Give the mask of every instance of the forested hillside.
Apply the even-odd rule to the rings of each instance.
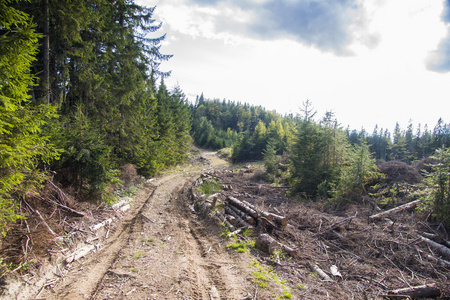
[[[441,118],[432,131],[426,126],[419,125],[415,131],[411,123],[405,131],[397,123],[392,135],[388,129],[375,128],[371,135],[364,130],[358,131],[343,128],[332,112],[327,112],[323,117],[317,116],[311,102],[306,100],[297,115],[282,116],[274,112],[268,112],[263,108],[227,101],[205,100],[202,94],[191,108],[194,116],[193,131],[194,141],[200,146],[215,149],[232,146],[231,159],[236,162],[264,160],[267,180],[289,185],[291,195],[302,195],[307,198],[324,198],[339,203],[357,200],[368,194],[370,186],[375,185],[385,176],[378,166],[383,162],[395,161],[403,163],[397,166],[403,168],[412,164],[416,165],[419,173],[425,171],[431,172],[426,182],[427,186],[423,192],[423,200],[427,199],[428,206],[432,207],[443,216],[449,215],[449,186],[443,171],[450,169],[450,163],[447,159],[448,150],[443,150],[450,143],[450,124],[445,124]],[[444,205],[435,206],[436,194]],[[435,175],[438,168],[441,175]],[[431,191],[440,190],[437,194]]]
[[[367,186],[381,176],[375,162],[397,160],[410,164],[432,155],[445,160],[446,151],[436,151],[450,144],[450,126],[441,119],[433,129],[419,125],[415,129],[411,123],[404,131],[398,124],[392,134],[386,129],[375,128],[372,134],[343,128],[331,112],[317,116],[309,101],[305,102],[298,115],[282,115],[264,108],[227,100],[206,99],[201,94],[194,103],[188,103],[182,89],[177,86],[169,90],[163,81],[171,72],[163,70],[163,63],[172,57],[163,53],[160,46],[166,35],[158,33],[162,25],[154,20],[155,8],[146,8],[128,0],[102,0],[61,2],[56,0],[24,1],[0,0],[0,92],[1,102],[0,145],[1,155],[0,175],[0,229],[4,235],[10,223],[22,216],[16,210],[19,202],[30,192],[37,192],[43,183],[50,177],[62,186],[71,186],[78,200],[93,199],[111,200],[111,191],[108,186],[119,183],[118,176],[122,167],[131,164],[144,176],[151,176],[163,169],[185,161],[192,138],[198,146],[213,149],[231,147],[233,162],[264,160],[268,180],[289,185],[291,195],[320,196],[336,200],[367,194]],[[441,198],[447,197],[448,185]]]
[[[21,216],[16,214],[17,200],[34,191],[51,175],[62,184],[75,186],[78,199],[99,198],[107,199],[110,195],[106,188],[113,181],[117,182],[118,170],[126,164],[134,164],[142,175],[153,175],[163,168],[178,164],[186,159],[190,142],[191,116],[184,94],[178,86],[169,92],[162,79],[170,74],[161,70],[159,65],[171,57],[160,52],[160,44],[166,36],[156,33],[162,26],[153,19],[154,8],[147,8],[126,0],[110,1],[99,0],[87,1],[22,1],[0,0],[0,95],[1,99],[0,148],[1,153],[0,218],[2,233],[6,233],[7,223]]]

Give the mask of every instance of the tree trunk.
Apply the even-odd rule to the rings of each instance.
[[[245,221],[251,225],[257,224],[256,223],[255,219],[248,215],[244,212],[240,210],[236,207],[232,205],[229,205],[228,208],[234,212],[239,216]]]
[[[436,284],[427,284],[429,285],[425,285],[405,288],[388,291],[388,293],[387,297],[392,296],[394,296],[393,299],[398,299],[399,296],[403,296],[409,298],[436,298],[440,297],[441,292],[440,291],[435,285]]]
[[[227,198],[227,201],[231,204],[237,207],[245,212],[254,218],[257,218],[258,216],[258,215],[257,211],[251,208],[246,204],[239,200],[231,196]]]
[[[294,257],[297,255],[297,251],[288,246],[282,244],[277,241],[269,235],[267,234],[262,234],[258,236],[258,237],[255,241],[255,247],[259,249],[264,252],[272,254],[271,253],[276,249],[280,249],[284,251],[290,255],[290,256]]]
[[[41,86],[43,99],[47,105],[50,103],[50,96],[49,63],[49,53],[50,49],[49,44],[49,9],[48,0],[43,0],[42,5],[43,3],[43,22],[44,20],[43,29],[43,76]]]
[[[386,216],[387,215],[409,209],[415,208],[421,202],[420,200],[416,200],[405,204],[386,211],[370,216],[369,217],[369,221],[374,221],[382,218]]]

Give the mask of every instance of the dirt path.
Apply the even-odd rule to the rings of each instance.
[[[132,208],[126,216],[122,218],[106,245],[94,254],[82,260],[53,288],[41,293],[40,298],[55,299],[240,299],[246,296],[249,281],[245,279],[248,263],[245,256],[227,250],[221,244],[219,228],[208,228],[192,214],[188,206],[189,187],[201,172],[199,171],[179,172],[168,175],[154,181],[139,191]],[[203,155],[209,159],[213,158],[213,165],[223,165],[225,161],[220,161],[210,152]]]

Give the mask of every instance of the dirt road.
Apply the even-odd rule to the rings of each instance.
[[[134,204],[125,217],[121,219],[106,245],[95,253],[82,260],[52,289],[47,289],[39,295],[40,298],[53,299],[241,299],[248,295],[249,282],[245,277],[248,265],[245,256],[227,250],[221,244],[219,228],[208,228],[192,214],[188,206],[189,189],[192,183],[200,174],[200,170],[181,171],[164,176],[148,184],[137,194]],[[214,157],[213,164],[222,166],[224,162]],[[207,153],[206,156],[212,157],[213,153]]]

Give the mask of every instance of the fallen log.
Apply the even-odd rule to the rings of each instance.
[[[420,234],[424,237],[429,239],[433,241],[443,245],[449,248],[450,248],[450,242],[441,237],[439,234],[423,232],[418,233]]]
[[[88,228],[92,231],[96,231],[102,227],[105,227],[103,226],[111,224],[114,218],[115,217],[110,218],[106,220],[102,221],[102,222]]]
[[[236,207],[232,205],[229,205],[228,208],[234,212],[239,216],[246,222],[251,225],[257,224],[254,218],[248,215],[244,212],[240,210]]]
[[[245,203],[231,196],[229,196],[228,198],[227,196],[227,201],[231,204],[237,207],[245,212],[254,218],[257,218],[258,216],[258,215],[257,211],[250,207]]]
[[[421,236],[419,238],[425,242],[431,247],[435,249],[442,255],[448,257],[450,257],[450,249],[443,245],[433,241],[425,237]]]
[[[255,247],[266,253],[272,254],[275,249],[280,249],[287,253],[291,256],[293,257],[297,256],[297,250],[294,249],[288,246],[282,244],[277,241],[269,235],[267,234],[262,234],[258,236],[258,237],[255,241]]]
[[[281,225],[282,226],[287,226],[288,222],[288,218],[286,217],[277,215],[273,213],[269,213],[264,211],[260,211],[260,214],[266,218],[271,221],[275,221],[276,223]]]
[[[248,202],[244,200],[241,200],[235,199],[239,201],[244,205],[258,213],[258,215],[261,215],[267,219],[271,221],[275,221],[278,224],[282,226],[287,226],[288,222],[288,218],[286,217],[264,211],[257,208],[255,206]]]
[[[225,212],[231,216],[236,220],[236,224],[232,224],[235,225],[237,225],[241,227],[249,226],[248,225],[248,223],[246,222],[236,213],[229,207],[225,207]]]
[[[235,226],[234,226],[228,221],[224,215],[220,213],[216,213],[216,215],[223,224],[228,227],[230,231],[234,231],[235,230]]]
[[[391,209],[371,216],[369,216],[369,221],[374,221],[382,218],[390,214],[398,212],[409,209],[415,208],[421,202],[420,200],[417,200],[410,202]]]
[[[435,284],[429,284],[427,285],[417,286],[413,287],[403,288],[394,290],[390,290],[386,296],[386,297],[399,299],[397,298],[399,297],[412,298],[436,298],[440,297],[441,293],[441,291],[437,288]]]

